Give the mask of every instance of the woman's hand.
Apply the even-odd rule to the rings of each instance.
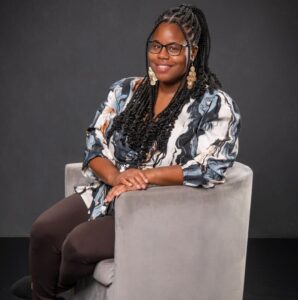
[[[120,173],[115,177],[114,182],[114,186],[121,184],[131,188],[138,189],[146,189],[148,185],[149,181],[147,177],[142,170],[137,169],[133,168],[130,168]]]
[[[138,190],[138,189],[136,186],[132,186],[130,187],[124,184],[118,184],[110,189],[110,190],[107,194],[104,200],[105,203],[108,203],[112,201],[114,197],[116,197],[120,195],[125,192],[129,191]]]

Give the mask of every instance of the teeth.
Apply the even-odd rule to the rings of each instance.
[[[171,67],[169,66],[164,65],[160,65],[156,67],[158,68],[157,69],[161,71],[165,71],[169,69]]]

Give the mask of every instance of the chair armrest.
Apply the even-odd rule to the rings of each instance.
[[[116,200],[115,207],[116,234],[115,249],[115,262],[116,266],[115,283],[115,299],[131,300],[136,299],[185,299],[185,295],[190,299],[202,299],[216,299],[227,300],[242,299],[243,290],[252,184],[252,172],[250,168],[240,163],[235,163],[233,167],[227,171],[226,183],[207,190],[202,188],[193,188],[182,186],[152,187],[145,191],[136,191],[124,193]]]

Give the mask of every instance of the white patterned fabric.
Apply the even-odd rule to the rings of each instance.
[[[218,88],[211,94],[207,88],[205,93],[201,99],[190,98],[189,102],[185,104],[175,123],[168,142],[166,153],[155,152],[141,169],[164,166],[181,165],[184,178],[183,184],[188,186],[209,188],[224,182],[226,169],[232,166],[238,153],[238,138],[240,127],[240,113],[236,104],[228,94]],[[102,215],[102,207],[105,196],[111,187],[101,181],[88,166],[89,161],[97,156],[108,158],[121,172],[131,167],[130,162],[136,153],[127,144],[123,145],[120,134],[115,131],[108,142],[106,137],[115,117],[123,111],[132,97],[135,85],[140,81],[141,77],[128,77],[115,82],[110,88],[107,99],[96,113],[94,120],[87,129],[86,147],[82,170],[83,174],[90,179],[92,183],[75,187],[75,192],[80,193],[89,210],[90,220]]]

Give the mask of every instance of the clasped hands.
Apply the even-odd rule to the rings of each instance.
[[[104,202],[107,203],[112,202],[113,198],[125,192],[130,191],[141,189],[146,189],[149,183],[148,179],[144,173],[144,171],[138,169],[132,168],[130,168],[120,173],[116,176],[115,177],[113,181],[113,186],[109,191],[106,196]]]

